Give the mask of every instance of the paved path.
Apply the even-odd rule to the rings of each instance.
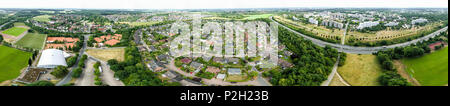
[[[95,78],[94,72],[95,68],[94,70],[93,63],[94,65],[96,61],[95,61],[91,59],[87,59],[87,65],[84,71],[83,71],[81,76],[76,80],[75,85],[76,86],[95,86],[94,82],[95,82],[94,78]]]
[[[362,54],[372,54],[372,53],[397,47],[402,47],[417,43],[423,41],[428,40],[428,39],[438,35],[442,32],[446,31],[448,28],[448,26],[445,27],[430,34],[420,38],[410,41],[402,43],[385,46],[371,47],[359,47],[346,45],[331,43],[316,39],[300,33],[289,28],[281,24],[280,24],[271,17],[270,18],[273,22],[286,29],[302,37],[311,41],[315,44],[319,46],[323,47],[326,45],[328,45],[339,50],[339,51],[347,53]]]

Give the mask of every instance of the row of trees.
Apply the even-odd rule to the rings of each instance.
[[[294,53],[291,57],[292,61],[295,67],[280,71],[276,70],[273,70],[265,73],[264,77],[265,76],[271,77],[270,81],[273,85],[290,86],[319,86],[322,82],[326,80],[331,71],[333,66],[337,59],[338,55],[338,51],[328,46],[324,48],[315,45],[310,41],[299,37],[295,34],[291,32],[286,29],[279,27],[279,39],[282,44],[286,45],[287,49],[288,49]]]
[[[314,33],[310,31],[304,30],[306,29],[298,28],[292,25],[286,24],[282,22],[275,20],[276,21],[283,25],[288,27],[289,28],[298,32],[307,36],[312,37],[316,39],[320,39],[320,40],[332,43],[337,43],[339,42],[341,38],[337,36],[333,39],[330,39],[317,36],[317,33]],[[295,36],[297,36],[296,34]]]

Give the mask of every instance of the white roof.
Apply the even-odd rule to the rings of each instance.
[[[43,51],[39,61],[37,67],[48,68],[55,68],[57,66],[67,66],[67,64],[65,58],[64,52],[60,50],[54,49],[47,49]]]
[[[217,79],[224,79],[226,75],[224,74],[218,74],[217,77]]]

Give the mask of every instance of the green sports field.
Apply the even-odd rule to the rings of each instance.
[[[18,36],[28,30],[27,28],[17,27],[12,27],[14,28],[10,28],[2,32],[5,34],[11,35],[14,36]]]
[[[46,35],[45,34],[29,33],[27,34],[21,39],[15,43],[15,45],[19,45],[18,46],[31,48],[39,50],[44,46],[44,43],[46,39]]]
[[[404,59],[402,60],[403,64],[407,66],[406,71],[416,79],[420,82],[421,85],[426,86],[442,86],[448,84],[448,47],[447,47],[440,50],[439,50],[430,54],[428,54],[424,56],[416,58],[412,58]]]
[[[21,51],[16,49],[4,46],[0,46],[0,70],[0,82],[2,82],[6,80],[11,80],[19,76],[20,74],[20,70],[26,67],[27,66],[29,57],[31,57],[32,54],[28,52]]]

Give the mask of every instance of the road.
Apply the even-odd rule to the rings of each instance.
[[[10,23],[15,21],[16,20],[12,20],[0,26],[0,30],[2,28],[6,25]]]
[[[77,68],[81,58],[84,53],[84,52],[87,47],[86,48],[87,44],[87,40],[88,40],[90,35],[84,35],[84,39],[83,46],[80,51],[79,54],[80,52],[79,58],[78,56],[77,61],[75,65],[73,67],[72,65],[72,70],[69,71],[69,73],[60,81],[56,84],[56,86],[60,86],[68,83],[72,80],[71,73],[72,75],[72,71],[73,69]]]
[[[386,50],[391,48],[408,46],[422,41],[428,40],[428,39],[438,35],[442,32],[446,31],[448,28],[448,26],[445,27],[439,30],[420,38],[410,41],[402,43],[385,46],[371,47],[359,47],[346,45],[340,44],[331,43],[327,42],[317,39],[307,36],[291,29],[279,23],[272,18],[274,17],[270,17],[271,20],[278,25],[302,37],[311,41],[315,44],[319,46],[324,47],[327,45],[328,45],[334,48],[338,49],[338,51],[347,53],[360,54],[371,54],[379,51]]]

